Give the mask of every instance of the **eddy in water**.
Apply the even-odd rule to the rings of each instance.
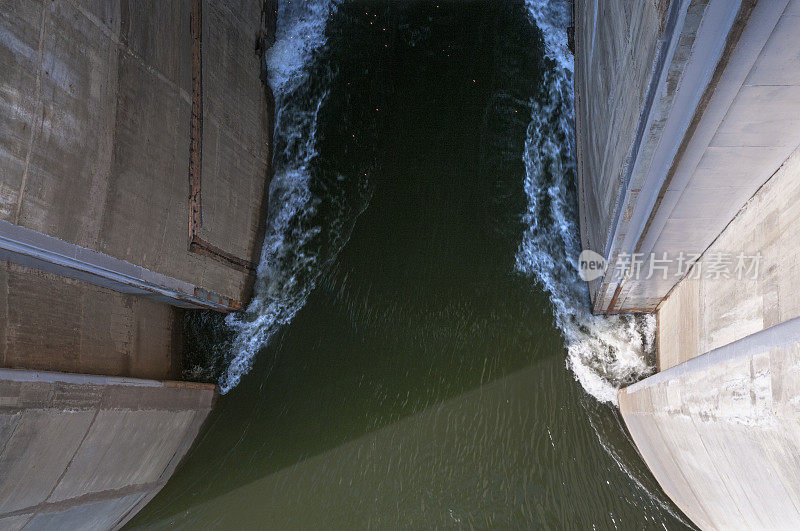
[[[193,451],[162,492],[132,521],[133,526],[309,529],[469,527],[679,528],[685,520],[658,488],[631,443],[612,404],[614,388],[649,372],[650,320],[589,316],[587,294],[575,271],[576,244],[571,63],[562,46],[567,22],[561,2],[485,1],[457,2],[280,2],[277,41],[265,58],[276,100],[274,169],[268,230],[254,298],[247,310],[222,323],[203,314],[187,325],[190,348],[215,355],[209,369],[226,389]],[[198,356],[198,375],[207,368]]]

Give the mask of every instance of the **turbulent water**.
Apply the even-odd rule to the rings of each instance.
[[[588,293],[575,268],[577,240],[571,57],[566,50],[567,3],[515,0],[426,1],[421,0],[280,1],[277,41],[265,57],[276,102],[270,217],[252,305],[222,324],[211,313],[190,315],[187,341],[208,355],[224,391],[194,449],[163,490],[131,524],[149,528],[357,529],[364,528],[683,528],[687,522],[663,494],[638,455],[613,404],[618,386],[648,374],[654,322],[648,318],[594,317],[588,313]],[[202,361],[188,363],[190,374],[206,375]]]
[[[270,218],[253,300],[246,312],[229,316],[227,323],[237,332],[230,348],[228,366],[219,383],[223,392],[230,391],[251,368],[256,354],[280,327],[288,323],[303,305],[322,274],[346,242],[358,212],[366,205],[366,175],[336,175],[330,186],[318,186],[326,170],[317,166],[317,116],[337,73],[312,71],[309,66],[326,45],[325,25],[337,10],[338,1],[290,2],[281,8],[276,42],[266,55],[267,67],[276,99],[274,175],[270,191]],[[524,219],[527,226],[516,258],[518,270],[536,279],[550,294],[556,321],[569,348],[567,363],[585,390],[600,401],[615,403],[617,390],[652,373],[655,317],[614,316],[604,317],[590,315],[587,285],[577,276],[578,238],[574,148],[573,60],[565,42],[570,15],[566,2],[527,0],[526,5],[531,23],[538,25],[545,39],[547,57],[553,62],[546,72],[539,96],[530,101],[531,117],[524,149],[525,176],[524,188],[530,202]],[[355,200],[342,191],[341,181],[356,179],[355,187],[363,191]]]
[[[328,94],[326,86],[333,81],[335,73],[323,72],[320,78],[313,77],[309,65],[325,46],[325,25],[338,7],[338,1],[284,2],[280,11],[276,41],[266,55],[267,71],[276,99],[273,166],[274,174],[270,185],[269,220],[252,302],[244,313],[230,315],[226,323],[237,332],[229,348],[232,354],[219,384],[223,394],[232,389],[251,368],[256,354],[270,339],[280,327],[290,322],[315,287],[323,271],[345,243],[356,217],[353,212],[363,208],[364,201],[362,197],[348,198],[343,192],[342,181],[355,180],[357,189],[366,190],[361,175],[324,175],[327,171],[314,164],[318,156],[316,135],[318,114]],[[334,186],[325,186],[325,180],[333,178]]]
[[[551,67],[546,73],[541,95],[531,103],[531,121],[529,125],[524,154],[526,173],[524,186],[530,202],[524,219],[528,226],[517,256],[518,269],[535,277],[550,294],[556,321],[567,343],[568,355],[567,364],[586,391],[599,400],[616,404],[618,389],[646,377],[653,372],[655,317],[624,315],[607,317],[592,315],[589,310],[589,297],[587,284],[579,278],[577,265],[580,252],[575,174],[573,58],[567,47],[567,33],[570,17],[568,3],[543,0],[528,0],[526,4],[532,20],[542,30]]]

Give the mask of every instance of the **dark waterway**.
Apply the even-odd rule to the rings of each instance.
[[[206,354],[193,357],[195,373],[217,374],[225,391],[193,451],[166,487],[130,525],[169,528],[335,529],[460,527],[499,528],[681,528],[687,521],[662,493],[637,455],[614,405],[599,396],[648,371],[639,320],[594,321],[582,309],[584,293],[561,263],[570,251],[574,199],[569,104],[571,77],[546,48],[549,25],[534,23],[538,2],[488,1],[460,2],[282,2],[278,41],[267,57],[276,98],[275,177],[271,191],[271,218],[256,298],[248,312],[222,322],[209,315],[195,315],[187,325],[194,347]],[[624,353],[614,343],[640,342]]]

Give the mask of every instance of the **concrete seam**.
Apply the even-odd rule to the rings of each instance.
[[[43,52],[48,6],[47,4],[42,4],[42,10],[38,48],[38,58],[35,85],[35,104],[39,109],[40,122],[39,127],[43,127],[44,117],[44,106],[41,100],[41,76],[43,65]],[[18,194],[14,223],[19,225],[19,220],[28,177],[30,162],[32,154],[32,145],[34,140],[36,127],[32,121],[30,128],[25,164]],[[31,119],[35,119],[33,115]]]
[[[749,206],[757,195],[769,184],[784,167],[792,156],[790,155],[775,171],[753,194],[736,213],[726,225],[722,229],[719,234],[715,237],[688,271],[683,279],[673,286],[667,293],[662,301],[662,303],[668,299],[676,288],[682,284],[684,280],[691,279],[691,274],[696,267],[701,267],[699,265],[705,255],[723,235],[727,230]],[[792,153],[800,149],[799,144]]]
[[[45,503],[50,499],[65,476],[88,435],[94,423],[99,412],[99,408],[95,408],[94,414],[88,427],[81,440],[74,451],[72,456],[59,477],[54,484],[48,495],[45,499]]]
[[[116,489],[108,489],[79,496],[55,502],[46,502],[5,513],[0,516],[7,517],[22,515],[30,513],[31,518],[38,514],[44,514],[58,512],[87,503],[118,498],[129,495],[139,493],[144,493],[145,495],[155,489],[160,490],[166,484],[163,482],[153,482],[124,487]]]

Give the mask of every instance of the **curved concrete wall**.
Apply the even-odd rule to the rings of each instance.
[[[0,374],[0,529],[107,529],[120,527],[161,489],[191,445],[215,400],[216,388],[212,385],[1,369]]]
[[[752,335],[659,373],[620,391],[619,404],[623,418],[643,458],[666,493],[702,529],[797,529],[800,525],[800,319],[794,319]]]
[[[685,255],[693,261],[705,252],[744,205],[800,144],[800,60],[795,52],[800,0],[676,0],[655,3],[667,16],[645,15],[645,2],[578,0],[576,4],[576,112],[580,217],[583,248],[602,253],[610,266],[605,275],[590,285],[594,312],[653,312],[687,273],[678,257]],[[665,258],[669,263],[662,276],[660,269]],[[640,267],[631,265],[634,254]]]

